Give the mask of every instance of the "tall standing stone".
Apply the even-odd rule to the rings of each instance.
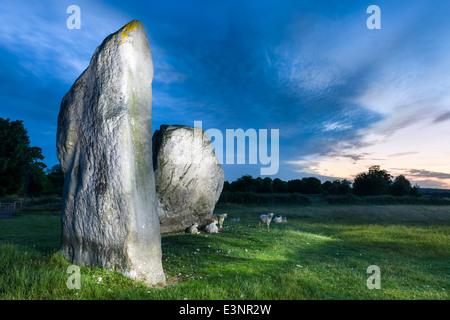
[[[161,241],[152,160],[152,138],[151,115],[153,67],[151,55],[144,27],[136,20],[129,23],[115,33],[108,36],[96,50],[89,65],[62,100],[58,121],[57,140],[57,154],[65,175],[62,216],[62,241],[61,250],[66,258],[79,265],[98,266],[117,270],[138,281],[143,281],[149,285],[166,282],[162,267]]]

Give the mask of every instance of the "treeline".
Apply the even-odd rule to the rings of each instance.
[[[383,195],[375,196],[357,196],[351,193],[344,195],[327,195],[321,194],[317,195],[293,193],[276,193],[268,194],[245,192],[235,192],[223,191],[220,197],[218,203],[225,204],[249,204],[266,205],[270,204],[293,205],[306,205],[319,204],[342,205],[392,205],[397,204],[414,205],[418,204],[423,205],[450,205],[450,201],[448,198],[424,197],[402,196]]]
[[[323,184],[320,180],[314,177],[284,181],[278,178],[272,180],[270,177],[262,178],[254,178],[249,175],[245,175],[230,183],[227,181],[224,182],[223,192],[245,192],[267,194],[289,193],[312,194],[319,194],[323,191],[332,194],[345,194],[351,191],[351,183],[346,180],[329,182],[329,181]]]
[[[318,178],[310,177],[285,181],[278,178],[273,179],[269,177],[263,178],[254,178],[249,175],[245,175],[232,182],[225,181],[219,203],[260,204],[310,204],[315,203],[340,204],[449,204],[448,199],[433,199],[421,197],[419,185],[412,186],[409,180],[402,175],[394,177],[378,166],[371,166],[367,172],[359,173],[353,183],[346,179],[321,182]]]
[[[277,194],[296,193],[306,195],[320,195],[324,196],[333,195],[346,195],[351,194],[362,197],[367,196],[371,196],[390,195],[396,197],[410,196],[419,197],[419,185],[412,186],[410,182],[402,175],[394,178],[386,170],[382,170],[379,166],[371,166],[368,171],[357,175],[353,183],[345,179],[343,180],[326,181],[322,183],[318,178],[310,177],[286,181],[276,178],[272,180],[270,177],[262,178],[254,178],[249,175],[245,175],[230,183],[227,181],[224,183],[223,192],[228,193],[236,193]]]
[[[0,118],[0,197],[7,195],[38,196],[45,194],[54,194],[61,195],[64,181],[63,173],[60,166],[57,165],[50,169],[41,161],[44,159],[41,148],[30,145],[28,133],[23,124],[23,121],[18,120],[14,121],[7,119]]]

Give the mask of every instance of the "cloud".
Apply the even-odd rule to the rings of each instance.
[[[91,1],[76,1],[81,10],[81,30],[69,30],[66,26],[66,20],[71,16],[65,12],[67,8],[74,1],[18,1],[14,2],[4,1],[0,5],[0,15],[2,22],[0,26],[0,46],[15,54],[21,67],[31,73],[38,78],[54,77],[62,80],[67,83],[73,83],[82,71],[87,68],[90,59],[95,49],[107,35],[127,22],[127,16],[116,11],[107,6],[100,5]]]
[[[441,179],[445,180],[450,179],[450,173],[436,172],[426,170],[414,169],[407,169],[409,170],[404,170],[411,176],[417,178],[428,178]]]
[[[422,188],[449,189],[450,185],[449,184],[444,182],[445,181],[433,180],[429,179],[419,180],[411,180],[411,178],[408,178],[413,185],[417,184]]]
[[[440,115],[432,121],[435,123],[437,123],[449,120],[450,118],[450,111],[446,112]]]
[[[419,153],[420,152],[412,151],[410,152],[402,152],[388,155],[387,157],[389,158],[398,157],[402,157],[411,155],[415,155]]]
[[[304,160],[291,160],[285,161],[285,163],[290,164],[295,166],[294,172],[303,172],[315,175],[319,174],[319,173],[316,168],[319,166],[320,162],[315,160],[314,159],[314,155],[310,155],[312,156],[307,157],[306,156]]]
[[[365,159],[366,159],[367,155],[369,155],[369,153],[364,153],[362,154],[342,154],[334,156],[336,157],[340,157],[349,158],[353,160],[355,164],[358,161]]]
[[[341,131],[351,129],[352,127],[351,125],[342,123],[340,122],[333,122],[327,121],[323,123],[324,131]]]

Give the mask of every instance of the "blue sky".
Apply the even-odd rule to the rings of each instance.
[[[154,64],[153,99],[153,126],[155,130],[162,124],[176,124],[193,125],[196,120],[203,121],[203,129],[280,129],[280,170],[276,176],[285,180],[314,176],[324,179],[344,178],[351,179],[371,165],[378,165],[395,175],[403,174],[423,187],[450,187],[449,141],[450,133],[450,3],[444,0],[428,1],[193,1],[153,1],[5,0],[0,3],[0,91],[2,98],[0,117],[24,120],[33,145],[42,147],[48,167],[56,164],[56,125],[61,99],[88,64],[95,49],[105,37],[133,19],[141,20],[146,29]],[[261,165],[223,164],[227,180],[231,181],[244,174],[259,175]],[[81,30],[70,30],[66,27],[67,7],[74,4],[81,8]],[[373,3],[381,8],[381,30],[368,30],[366,8]]]

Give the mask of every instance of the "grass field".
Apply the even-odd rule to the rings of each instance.
[[[259,207],[255,206],[221,205],[216,208],[216,213],[229,213],[221,233],[212,235],[175,233],[162,235],[163,265],[167,280],[166,287],[148,287],[134,282],[118,273],[97,268],[81,267],[81,289],[68,290],[66,283],[69,276],[66,271],[70,263],[62,258],[58,252],[60,241],[60,215],[58,210],[41,209],[25,212],[12,219],[0,219],[0,299],[230,299],[284,299],[448,299],[450,262],[450,206],[444,206],[281,206]],[[272,224],[270,230],[258,227],[257,218],[260,214],[270,212],[287,215],[289,221],[284,224]],[[366,269],[371,265],[379,266],[381,273],[381,289],[368,290],[366,284],[369,275]],[[241,217],[241,222],[231,223],[228,218]]]

